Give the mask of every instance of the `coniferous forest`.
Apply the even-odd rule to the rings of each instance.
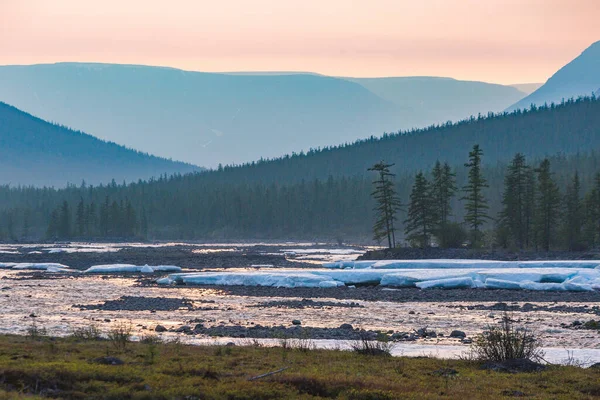
[[[374,137],[350,144],[236,166],[224,166],[212,171],[170,176],[130,183],[91,186],[83,182],[62,189],[6,186],[0,187],[0,236],[3,241],[157,239],[190,240],[283,239],[370,241],[376,214],[372,193],[378,173],[367,170],[380,161],[389,163],[399,204],[395,240],[397,244],[455,246],[467,244],[526,249],[556,249],[577,250],[597,246],[600,236],[600,164],[597,151],[600,147],[600,101],[592,97],[527,110],[476,118],[426,129]]]

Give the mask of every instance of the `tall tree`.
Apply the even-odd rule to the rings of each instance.
[[[482,236],[481,227],[489,217],[487,214],[488,206],[487,201],[482,191],[489,186],[482,173],[481,168],[481,159],[483,152],[478,145],[474,145],[472,150],[469,154],[469,162],[464,165],[469,168],[468,177],[468,183],[463,188],[464,196],[460,199],[465,201],[465,211],[466,213],[464,218],[471,231],[471,243],[473,247],[478,247],[481,243]]]
[[[597,246],[600,242],[600,173],[595,175],[593,187],[588,192],[585,197],[584,203],[585,213],[585,222],[584,226],[586,242],[591,247]]]
[[[437,219],[432,195],[430,185],[422,172],[420,172],[416,175],[415,180],[410,196],[410,201],[408,209],[408,215],[405,221],[405,233],[409,242],[417,245],[422,248],[430,246],[430,241]]]
[[[441,244],[448,243],[451,230],[448,224],[448,219],[452,214],[451,201],[457,191],[456,180],[456,175],[448,163],[441,164],[438,159],[433,169],[432,174],[433,181],[431,187],[432,206],[435,218],[434,225],[435,235],[437,236]]]
[[[373,182],[375,189],[371,194],[376,202],[376,206],[374,210],[376,213],[376,221],[373,227],[374,238],[378,243],[387,238],[388,247],[392,248],[396,246],[395,233],[396,229],[395,224],[397,210],[401,207],[401,203],[396,193],[394,186],[393,179],[395,175],[390,172],[389,168],[395,164],[386,164],[383,160],[367,170],[377,172],[378,178]]]
[[[559,189],[553,178],[550,168],[550,161],[546,158],[541,162],[540,167],[536,169],[537,177],[537,194],[535,220],[536,244],[548,252],[555,239],[556,228],[560,215],[560,194]]]
[[[76,232],[79,237],[82,237],[87,234],[86,229],[86,218],[85,207],[84,202],[82,197],[77,206],[76,214],[75,216],[75,220]]]
[[[584,212],[582,202],[580,195],[581,188],[578,171],[576,172],[571,183],[567,185],[566,192],[564,199],[562,228],[563,242],[567,250],[572,251],[582,250],[583,246],[582,233],[584,222]]]
[[[71,211],[68,201],[64,200],[60,209],[59,217],[58,236],[63,239],[71,238]]]
[[[528,232],[527,221],[529,209],[527,204],[528,198],[528,193],[529,167],[526,163],[525,157],[522,153],[517,153],[508,167],[504,182],[504,189],[502,197],[502,209],[499,220],[501,227],[509,236],[509,242],[513,243],[517,248],[522,249],[527,246],[527,241]]]

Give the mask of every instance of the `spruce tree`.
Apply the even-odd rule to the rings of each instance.
[[[560,217],[560,193],[558,187],[554,181],[550,169],[550,161],[546,158],[541,162],[540,167],[536,169],[537,177],[537,193],[535,219],[536,245],[547,251],[549,251],[555,240],[556,231],[556,227]]]
[[[395,235],[396,228],[395,226],[397,210],[401,207],[401,203],[395,191],[393,180],[394,175],[388,169],[395,164],[386,164],[383,160],[367,170],[373,171],[378,173],[378,178],[373,182],[375,189],[371,194],[377,203],[374,209],[376,213],[376,221],[373,227],[374,240],[380,243],[383,239],[387,239],[388,247],[392,248],[396,246]]]
[[[438,218],[435,211],[430,185],[422,172],[420,172],[416,175],[415,180],[410,196],[410,201],[408,209],[408,215],[405,221],[405,233],[409,242],[417,245],[422,248],[430,246],[430,241],[436,222]]]
[[[564,200],[562,230],[564,247],[570,251],[577,251],[583,249],[582,233],[584,222],[584,212],[580,194],[581,188],[578,171],[576,172],[571,183],[567,186]]]
[[[448,237],[452,231],[448,224],[448,220],[452,213],[451,206],[451,201],[457,191],[456,182],[456,175],[452,170],[447,162],[442,166],[438,160],[433,168],[432,175],[433,179],[431,188],[432,206],[434,210],[435,217],[435,233],[441,245],[448,243],[450,238]]]
[[[463,187],[464,197],[460,198],[465,201],[465,209],[466,213],[464,218],[467,225],[470,229],[471,243],[472,247],[476,247],[480,246],[482,237],[481,227],[489,218],[487,211],[489,207],[482,191],[488,187],[486,179],[483,176],[481,169],[481,159],[483,152],[478,145],[474,145],[472,150],[469,154],[469,163],[465,163],[465,167],[469,168],[468,177],[468,183]]]
[[[76,217],[75,223],[77,231],[77,236],[82,237],[87,234],[86,229],[86,218],[85,207],[84,202],[82,197],[78,204],[75,219]]]
[[[522,249],[527,246],[528,226],[527,228],[529,208],[527,204],[528,198],[528,192],[529,167],[526,163],[524,154],[517,153],[507,169],[504,182],[504,189],[502,197],[502,209],[499,220],[501,229],[508,234],[508,242],[514,244],[518,249]]]
[[[71,212],[70,207],[67,201],[65,200],[60,208],[59,215],[58,236],[62,239],[66,239],[71,237]]]

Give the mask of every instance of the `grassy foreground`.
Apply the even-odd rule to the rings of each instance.
[[[431,398],[490,399],[526,396],[541,399],[576,399],[600,396],[600,371],[575,367],[552,367],[542,372],[511,374],[481,370],[476,362],[360,355],[349,351],[312,350],[254,347],[210,347],[188,346],[177,343],[120,343],[109,341],[39,338],[35,339],[21,336],[0,336],[0,399],[49,397],[58,398],[151,399],[302,399],[325,398],[354,399],[426,399]],[[104,365],[92,360],[109,356],[118,357],[124,365]],[[283,372],[253,380],[249,378],[287,367]]]

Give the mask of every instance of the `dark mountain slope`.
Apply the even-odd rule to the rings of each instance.
[[[125,148],[114,143],[106,142],[89,135],[43,121],[4,103],[0,103],[0,183],[15,185],[63,186],[69,183],[79,184],[83,180],[89,183],[107,183],[114,179],[119,182],[124,180],[129,181],[157,177],[162,174],[184,173],[200,170],[192,165],[167,160]]]

